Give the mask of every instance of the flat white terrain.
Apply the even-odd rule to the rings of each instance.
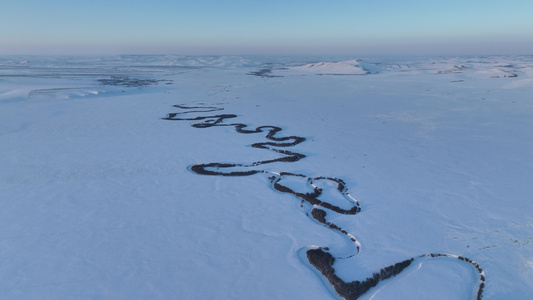
[[[381,281],[358,299],[476,299],[481,282],[483,299],[533,299],[533,57],[485,57],[398,59],[142,56],[93,57],[11,57],[0,57],[0,299],[341,299],[327,279],[306,259],[307,249],[326,249],[334,258],[335,274],[345,282],[362,281],[384,268],[412,258],[412,263],[395,276]],[[251,131],[261,126],[275,126],[281,129],[275,136],[306,138],[298,143],[264,149],[250,146],[257,143],[275,143],[263,132],[244,134],[229,125],[240,123]],[[358,214],[344,214],[303,200],[314,188],[307,179],[323,190],[317,199],[345,209],[359,205]],[[193,166],[214,163],[232,167],[211,167],[222,173],[255,171],[245,176],[198,175]],[[344,230],[345,234],[312,217],[313,208],[327,211],[326,221]],[[303,156],[295,162],[276,160],[288,155],[273,148]],[[191,125],[213,123],[222,114],[235,115],[214,126]],[[275,180],[297,193],[293,194],[275,189]],[[474,264],[454,257],[463,256],[483,270],[484,283]],[[427,253],[451,255],[430,258]],[[347,190],[337,190],[341,180]]]

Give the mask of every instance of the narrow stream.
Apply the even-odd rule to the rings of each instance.
[[[361,281],[346,282],[336,275],[334,264],[341,259],[354,256],[360,252],[361,246],[355,236],[333,222],[328,220],[333,214],[355,215],[361,212],[360,203],[349,194],[345,183],[342,179],[329,177],[309,177],[303,174],[298,174],[280,171],[264,170],[263,166],[278,162],[296,162],[306,157],[304,154],[286,149],[304,142],[305,138],[297,136],[279,136],[282,128],[275,126],[261,126],[250,130],[246,124],[240,123],[225,123],[230,120],[238,117],[234,114],[222,114],[223,108],[215,106],[197,106],[173,105],[181,111],[174,113],[170,113],[163,119],[173,121],[191,121],[194,128],[225,127],[234,127],[237,132],[243,134],[254,134],[263,133],[266,141],[254,143],[250,147],[272,151],[279,154],[279,158],[245,163],[220,163],[216,162],[189,166],[192,172],[203,175],[226,176],[248,176],[256,174],[267,174],[271,187],[279,192],[291,194],[303,204],[307,204],[311,208],[306,214],[311,219],[346,237],[352,246],[345,257],[334,257],[328,247],[311,247],[306,250],[306,257],[310,264],[318,270],[327,280],[339,296],[348,300],[355,300],[381,282],[398,274],[408,267],[416,260],[429,259],[437,257],[447,257],[463,261],[473,266],[479,274],[479,284],[475,293],[477,300],[481,300],[485,282],[485,276],[483,271],[477,263],[467,258],[451,254],[438,254],[432,253],[410,258],[392,265],[383,268]],[[334,187],[344,200],[342,204],[324,199],[324,186]],[[294,178],[306,180],[309,189],[305,192],[297,191],[284,182]],[[330,184],[320,184],[326,182]]]

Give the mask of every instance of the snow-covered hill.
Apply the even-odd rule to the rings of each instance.
[[[288,67],[288,71],[291,73],[298,74],[306,74],[329,75],[363,75],[371,73],[359,65],[359,61],[355,60],[348,60],[350,61],[334,62],[322,62],[306,64],[301,66]]]

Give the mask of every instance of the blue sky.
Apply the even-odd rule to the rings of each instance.
[[[127,0],[0,0],[0,54],[252,54],[327,54],[331,55],[452,54],[533,54],[533,0],[527,0],[323,0],[263,0],[205,0]]]

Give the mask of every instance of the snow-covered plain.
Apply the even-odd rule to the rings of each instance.
[[[470,57],[403,59],[141,56],[92,57],[13,57],[0,57],[0,299],[339,299],[326,278],[308,262],[305,250],[325,246],[335,258],[335,274],[345,281],[364,280],[383,268],[415,257],[410,266],[366,292],[358,299],[476,299],[480,281],[480,272],[470,263],[451,257],[418,257],[431,253],[465,257],[477,263],[484,273],[483,299],[533,299],[533,57]],[[279,183],[303,194],[314,191],[306,178],[340,178],[362,210],[356,214],[339,214],[325,208],[327,221],[347,231],[345,235],[310,217],[312,206],[294,195],[276,190],[271,178],[283,172],[304,176],[283,176]],[[245,165],[279,158],[283,154],[249,145],[270,142],[265,133],[239,134],[233,126],[190,126],[197,123],[213,122],[220,113],[236,115],[220,124],[243,123],[251,129],[261,126],[280,126],[278,137],[298,136],[306,141],[280,149],[306,155],[298,161]],[[192,165],[211,163],[239,164],[237,171],[262,170],[250,176],[214,176],[194,174]],[[354,203],[337,189],[337,181],[318,180],[324,201],[340,206]],[[199,117],[193,121],[176,119]]]

